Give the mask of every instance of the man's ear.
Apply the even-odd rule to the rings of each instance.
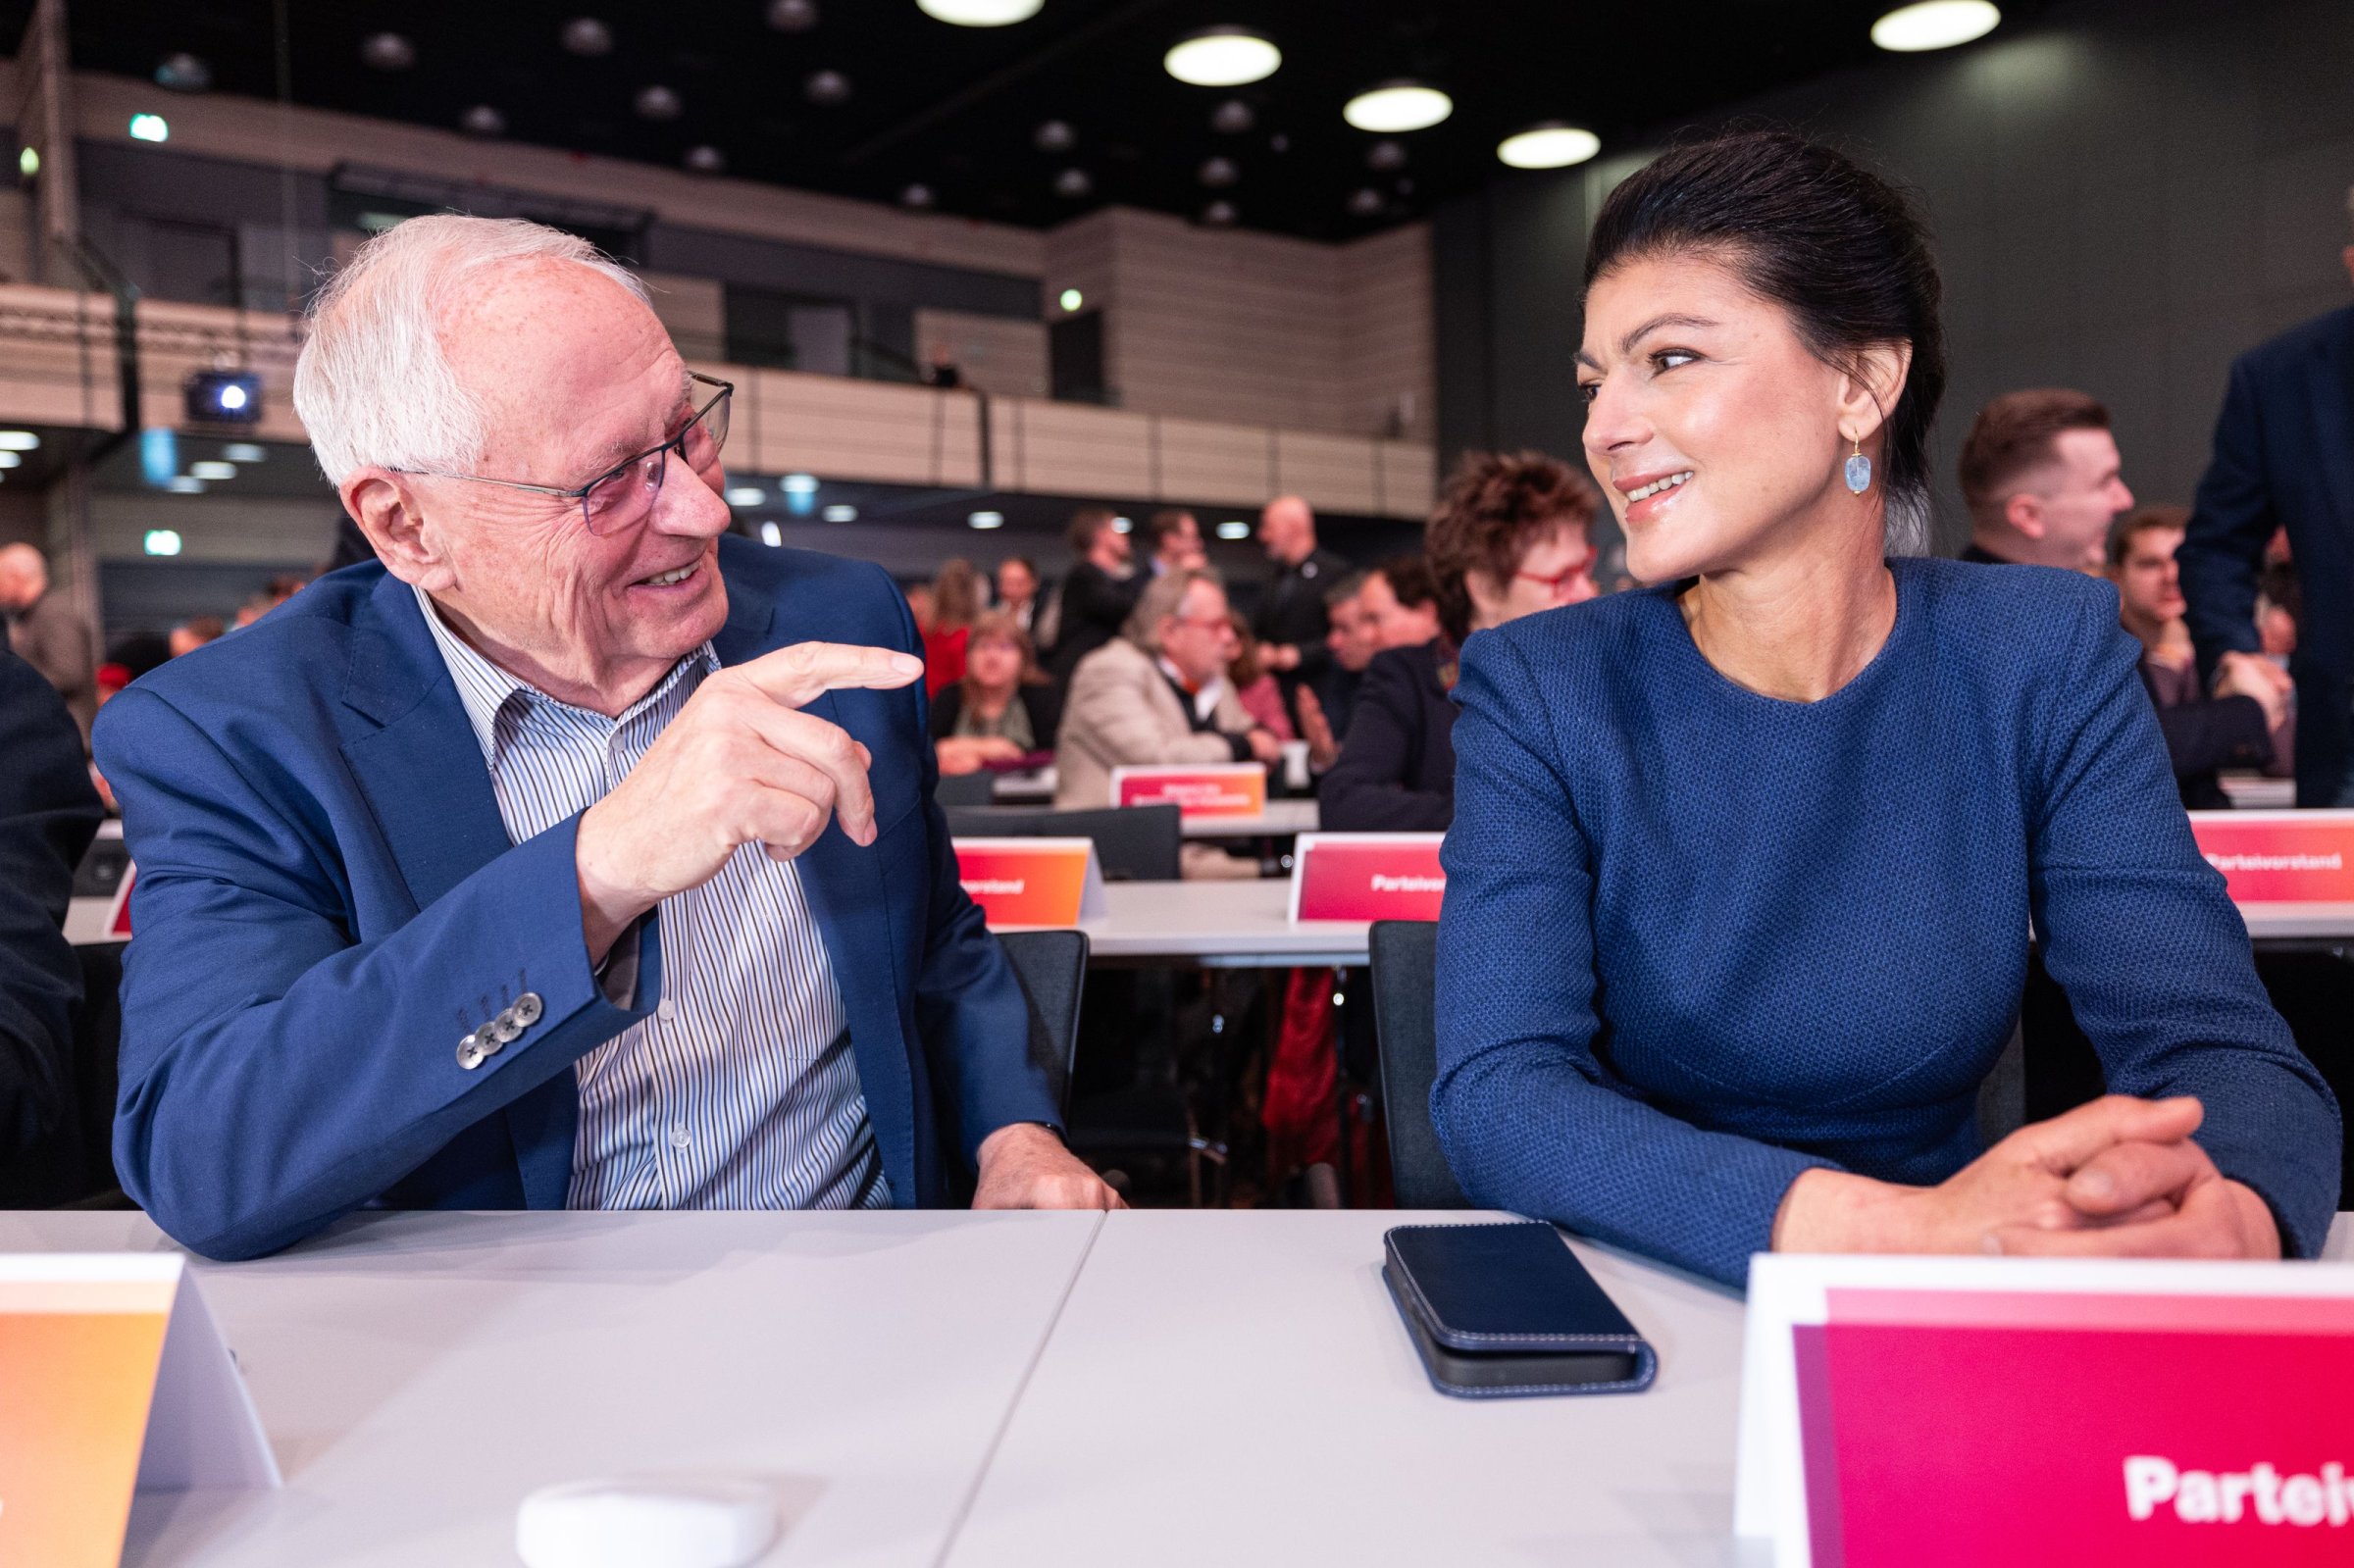
[[[402,477],[381,468],[365,468],[348,475],[338,487],[344,506],[392,576],[430,592],[444,590],[454,583],[454,574],[433,531],[428,529],[419,497]]]
[[[2041,499],[2031,492],[2021,491],[2013,494],[2005,503],[2004,520],[2019,533],[2028,538],[2041,539],[2047,531],[2041,509]]]

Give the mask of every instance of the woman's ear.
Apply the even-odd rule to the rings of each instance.
[[[1841,438],[1856,444],[1869,439],[1883,428],[1901,397],[1912,356],[1912,345],[1906,341],[1872,346],[1856,355],[1841,379],[1838,416]]]
[[[454,582],[454,574],[434,533],[426,526],[419,498],[401,477],[382,468],[365,468],[348,475],[338,487],[344,505],[391,575],[430,592],[447,589]]]

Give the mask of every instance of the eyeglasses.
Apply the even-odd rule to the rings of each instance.
[[[691,371],[689,382],[718,389],[671,439],[623,461],[583,486],[566,488],[444,471],[400,469],[395,472],[489,484],[580,502],[585,527],[591,535],[605,536],[636,525],[649,514],[661,490],[673,451],[691,469],[699,473],[715,462],[728,434],[733,383]]]
[[[1565,597],[1571,592],[1577,581],[1585,575],[1591,563],[1591,556],[1561,572],[1551,576],[1519,571],[1512,574],[1515,580],[1528,582],[1543,586],[1557,599]]]

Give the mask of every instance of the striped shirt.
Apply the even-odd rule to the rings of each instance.
[[[797,868],[747,842],[704,885],[660,901],[662,995],[654,1014],[582,1056],[575,1065],[580,1106],[567,1208],[888,1208],[892,1198],[873,1140],[836,977],[807,903]],[[709,642],[686,656],[650,693],[614,720],[551,698],[494,666],[451,632],[421,589],[417,598],[476,733],[509,837],[518,844],[591,805],[619,784],[720,662]]]

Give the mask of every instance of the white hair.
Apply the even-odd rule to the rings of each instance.
[[[647,290],[634,275],[580,237],[531,221],[439,215],[411,218],[366,242],[317,296],[309,312],[310,333],[296,364],[292,396],[322,470],[333,483],[359,468],[460,469],[478,462],[486,444],[486,420],[481,396],[459,379],[440,341],[440,323],[475,276],[486,270],[540,260],[573,263],[611,278],[643,301]]]

